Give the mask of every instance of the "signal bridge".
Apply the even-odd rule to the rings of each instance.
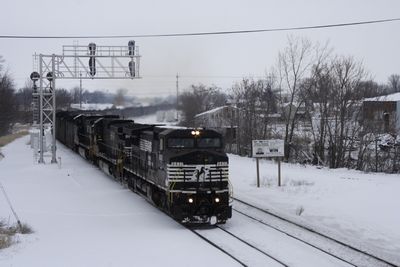
[[[39,108],[33,111],[37,113],[35,117],[39,118],[38,126],[40,130],[39,141],[39,163],[44,163],[44,155],[45,151],[44,142],[44,136],[45,128],[50,128],[52,135],[51,155],[52,159],[51,162],[56,164],[56,139],[55,130],[56,108],[56,99],[55,95],[57,79],[140,79],[140,60],[139,47],[135,45],[135,41],[129,41],[127,46],[98,46],[94,43],[90,43],[88,46],[76,45],[67,45],[63,46],[63,51],[61,55],[53,54],[39,54],[38,59],[38,72],[34,71],[30,77],[33,82],[34,98],[39,98]],[[35,84],[39,80],[39,87]]]

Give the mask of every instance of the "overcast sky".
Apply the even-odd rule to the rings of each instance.
[[[278,0],[241,1],[235,0],[204,0],[200,1],[178,0],[148,0],[144,1],[126,0],[70,0],[66,1],[50,0],[6,0],[1,3],[0,35],[125,35],[188,32],[221,31],[289,27],[339,23],[400,17],[400,0]],[[91,90],[105,88],[111,91],[123,87],[129,89],[130,95],[145,96],[175,94],[175,74],[181,75],[180,86],[183,89],[194,83],[214,84],[226,89],[243,76],[260,76],[276,64],[278,52],[286,46],[288,34],[307,37],[313,42],[329,42],[335,53],[342,55],[350,55],[362,61],[374,79],[380,82],[386,82],[389,75],[393,73],[400,73],[400,21],[389,23],[349,27],[285,32],[208,36],[155,38],[135,38],[142,55],[141,70],[142,80],[84,81],[83,87]],[[32,56],[35,52],[47,54],[62,52],[62,45],[72,45],[74,40],[24,39],[0,39],[0,53],[6,61],[6,66],[19,87],[23,86],[32,69]],[[99,45],[127,45],[128,39],[101,39],[95,40],[79,39],[79,45],[86,45],[92,41]],[[56,86],[70,88],[79,85],[79,81],[59,81]]]

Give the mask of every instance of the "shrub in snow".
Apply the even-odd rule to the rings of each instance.
[[[1,221],[0,222],[0,249],[6,248],[12,245],[15,241],[13,237],[18,233],[23,234],[28,234],[33,233],[33,231],[31,227],[25,223],[23,223],[20,225],[17,224],[10,226],[3,220]]]
[[[0,249],[3,249],[8,247],[11,246],[12,242],[12,238],[8,235],[4,234],[0,234]]]

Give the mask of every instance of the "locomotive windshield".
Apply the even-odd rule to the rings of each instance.
[[[194,146],[194,139],[192,138],[169,138],[168,141],[168,147],[171,148],[193,148]]]
[[[221,146],[221,142],[220,138],[201,138],[197,139],[197,146],[200,148],[220,148]]]
[[[217,137],[205,137],[203,138],[169,138],[167,142],[169,148],[194,148],[195,146],[198,148],[220,148],[221,146],[221,139]]]

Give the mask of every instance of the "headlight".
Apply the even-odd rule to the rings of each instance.
[[[199,136],[201,132],[198,130],[193,130],[192,129],[191,134],[196,137],[197,136]]]
[[[219,203],[220,201],[220,200],[217,196],[215,199],[215,203]]]
[[[194,201],[194,200],[191,196],[189,199],[188,197],[188,202],[192,204]]]

